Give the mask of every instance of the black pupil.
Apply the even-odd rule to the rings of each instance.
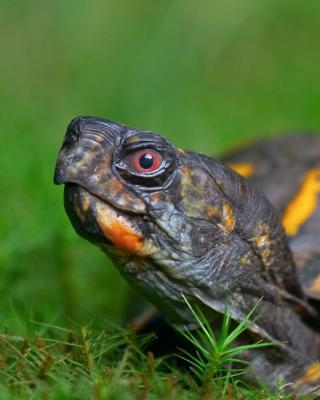
[[[139,162],[140,167],[144,169],[148,169],[152,167],[154,162],[153,156],[147,152],[140,157]]]

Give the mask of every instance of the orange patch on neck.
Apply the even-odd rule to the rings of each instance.
[[[143,245],[142,240],[142,236],[130,228],[118,221],[114,221],[109,225],[101,225],[101,228],[106,237],[111,241],[112,241],[115,246],[120,249],[130,253],[136,253],[142,249]]]
[[[298,192],[291,202],[287,206],[283,214],[282,223],[286,231],[289,236],[293,236],[297,234],[300,228],[311,216],[315,210],[317,206],[317,196],[320,191],[320,168],[314,168],[309,171],[306,175]]]
[[[244,177],[249,177],[253,174],[255,170],[255,166],[253,164],[249,163],[240,163],[238,164],[234,163],[230,163],[232,164],[228,164],[230,168],[237,172],[239,174]]]

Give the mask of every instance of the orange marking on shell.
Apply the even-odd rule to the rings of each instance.
[[[320,381],[320,362],[315,362],[308,368],[302,377],[299,381],[299,383],[312,383]]]
[[[313,292],[320,292],[320,274],[313,282],[311,286],[309,288],[310,291]]]
[[[249,177],[253,174],[255,170],[255,166],[253,164],[249,163],[243,163],[235,164],[237,163],[232,163],[228,166],[239,174],[244,177]]]
[[[114,221],[108,226],[101,226],[102,230],[106,237],[114,243],[114,245],[120,249],[130,253],[136,253],[142,249],[143,245],[142,240],[142,236],[133,230],[118,221]]]
[[[235,221],[231,204],[229,203],[227,203],[223,205],[223,213],[224,225],[227,230],[230,231],[234,228],[235,222]]]
[[[298,192],[291,202],[287,206],[283,214],[282,223],[286,231],[289,236],[293,236],[297,234],[300,228],[311,216],[315,210],[317,206],[317,197],[320,190],[320,168],[314,168],[309,171],[306,175]]]

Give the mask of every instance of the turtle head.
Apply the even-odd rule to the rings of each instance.
[[[64,199],[66,211],[76,231],[82,236],[110,252],[126,258],[150,256],[159,249],[158,240],[154,234],[154,215],[152,211],[155,203],[159,204],[158,197],[155,193],[168,190],[172,186],[176,169],[180,163],[180,159],[175,147],[160,135],[152,132],[135,130],[117,123],[92,117],[80,117],[75,119],[69,124],[62,147],[59,154],[55,172],[54,183],[65,185]],[[166,206],[162,203],[161,208]]]
[[[271,269],[274,264],[279,270],[290,258],[282,229],[268,201],[232,170],[209,157],[179,149],[158,133],[130,128],[118,123],[92,117],[79,117],[70,122],[57,162],[55,174],[55,184],[65,184],[65,209],[75,229],[80,235],[94,243],[107,252],[126,279],[139,290],[165,314],[170,321],[188,320],[182,298],[182,293],[216,311],[224,312],[226,295],[238,296],[235,302],[242,304],[245,313],[263,293],[256,289],[259,279],[263,287],[262,269]],[[256,290],[248,300],[244,300],[243,289],[247,295]],[[241,319],[241,313],[235,311],[235,319]]]

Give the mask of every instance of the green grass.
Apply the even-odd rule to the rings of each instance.
[[[248,369],[248,363],[238,358],[242,352],[271,345],[261,342],[245,345],[236,345],[235,340],[248,329],[255,307],[241,323],[230,329],[231,318],[227,311],[224,315],[219,337],[199,309],[194,309],[184,296],[186,303],[199,325],[196,331],[179,331],[195,347],[196,353],[180,349],[178,356],[186,362],[186,366],[178,369],[172,354],[156,359],[152,353],[146,351],[148,344],[153,340],[154,334],[136,336],[133,332],[105,323],[104,331],[96,331],[90,326],[82,327],[74,324],[73,329],[66,329],[47,324],[36,324],[39,330],[33,338],[4,334],[0,335],[0,388],[3,398],[13,398],[26,399],[35,398],[58,399],[64,398],[81,399],[85,398],[96,399],[200,399],[208,400],[213,398],[234,399],[290,399],[291,395],[286,395],[279,389],[278,393],[272,393],[263,387],[259,389],[248,386],[239,378]]]
[[[180,330],[181,335],[187,339],[197,351],[195,356],[185,349],[181,349],[183,355],[180,357],[191,365],[191,369],[205,387],[213,387],[218,382],[218,386],[224,385],[223,394],[226,392],[229,382],[235,384],[234,378],[246,372],[249,363],[237,357],[242,353],[254,349],[259,349],[273,344],[261,341],[254,343],[237,345],[237,339],[247,330],[256,309],[256,305],[247,315],[231,332],[230,327],[232,321],[231,316],[227,310],[224,314],[220,327],[219,325],[220,334],[218,338],[213,328],[200,309],[195,309],[188,301],[183,294],[182,296],[199,327],[195,333],[189,330]],[[244,368],[239,368],[240,364]]]
[[[1,47],[0,80],[1,123],[0,138],[0,179],[1,183],[0,236],[0,331],[32,338],[38,329],[30,320],[71,328],[70,319],[85,327],[94,316],[121,324],[126,304],[127,286],[103,254],[75,235],[65,215],[62,204],[62,188],[53,186],[52,179],[55,160],[67,123],[76,115],[95,115],[162,132],[179,146],[216,154],[233,145],[279,132],[317,130],[320,125],[319,101],[320,85],[319,73],[320,3],[313,1],[304,3],[293,0],[204,0],[200,4],[189,0],[166,0],[158,2],[118,0],[75,1],[42,1],[2,0],[0,7],[0,41]],[[43,385],[43,392],[58,393],[58,383],[54,386]]]

